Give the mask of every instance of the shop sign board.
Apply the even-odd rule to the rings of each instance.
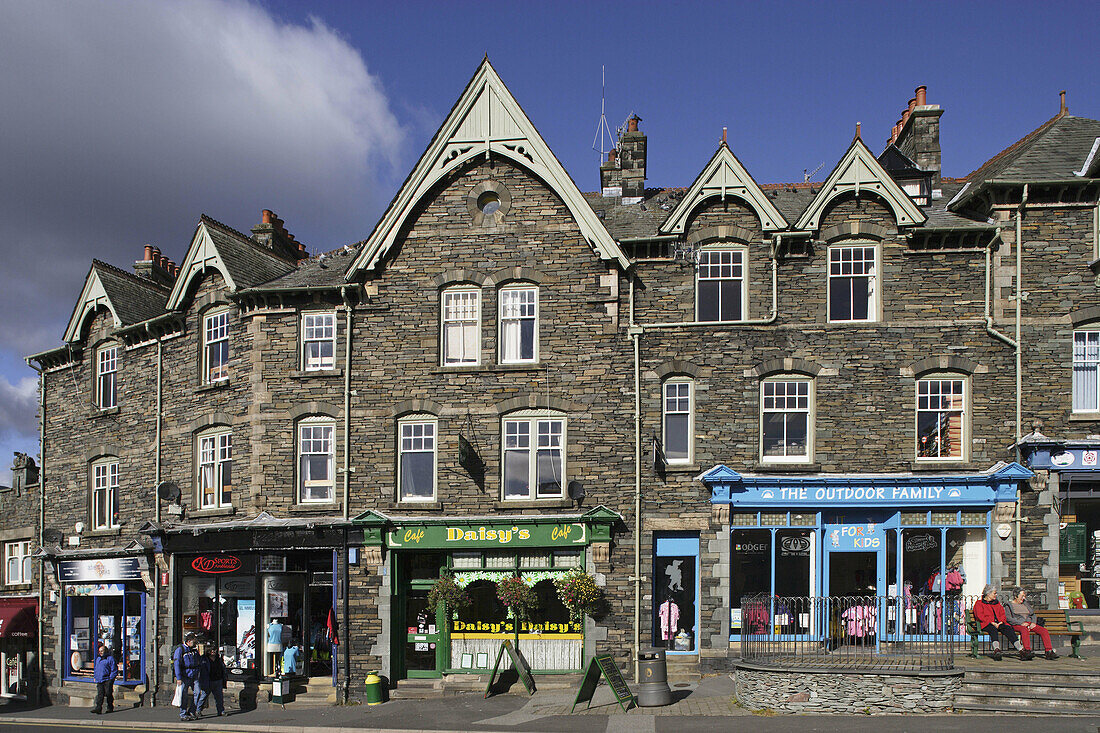
[[[134,557],[79,560],[61,560],[58,564],[59,579],[63,583],[96,583],[119,580],[140,580],[143,568],[141,558]]]
[[[242,562],[238,557],[231,555],[205,555],[196,557],[192,560],[191,567],[198,572],[206,574],[217,574],[232,573],[238,571],[242,566]]]
[[[601,655],[593,658],[589,664],[571,709],[571,714],[575,709],[577,705],[583,702],[587,703],[586,709],[591,707],[591,702],[601,677],[606,680],[617,702],[626,713],[637,704],[637,700],[629,688],[620,670],[610,655]]]
[[[462,550],[469,549],[537,547],[567,547],[584,546],[589,541],[586,523],[572,522],[535,524],[483,523],[469,523],[458,519],[453,523],[404,525],[387,532],[386,543],[389,547],[403,549],[421,548]]]

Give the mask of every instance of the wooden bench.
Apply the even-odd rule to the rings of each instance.
[[[1071,621],[1068,616],[1068,612],[1064,610],[1036,610],[1036,617],[1042,621],[1047,631],[1052,638],[1056,636],[1066,636],[1070,637],[1072,651],[1070,657],[1078,659],[1082,658],[1079,653],[1081,637],[1084,633],[1083,624],[1079,621]],[[968,609],[966,616],[966,630],[971,642],[971,650],[969,656],[973,658],[980,658],[979,647],[983,642],[988,643],[988,636],[978,628],[972,609]],[[1038,639],[1037,634],[1031,634]]]

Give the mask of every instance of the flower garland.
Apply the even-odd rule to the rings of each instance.
[[[513,573],[496,571],[482,571],[457,572],[454,576],[454,580],[459,586],[464,588],[474,582],[484,580],[492,582],[495,584],[507,578],[514,577]]]

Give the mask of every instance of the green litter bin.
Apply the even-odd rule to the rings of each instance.
[[[376,672],[372,672],[367,675],[365,682],[366,688],[366,701],[368,705],[377,705],[383,703],[382,679],[378,676]]]

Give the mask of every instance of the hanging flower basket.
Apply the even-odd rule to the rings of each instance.
[[[497,596],[502,605],[508,608],[514,617],[521,620],[529,617],[531,611],[537,607],[538,603],[537,596],[532,587],[528,585],[520,577],[511,577],[498,581],[497,586]]]
[[[559,577],[555,582],[559,597],[570,613],[571,620],[578,623],[582,621],[585,615],[597,615],[604,604],[604,594],[601,588],[597,586],[594,578],[584,571],[578,570]]]
[[[442,604],[445,613],[450,613],[467,607],[471,604],[471,600],[465,588],[461,586],[450,575],[443,575],[433,585],[429,591],[427,598],[427,606],[430,611],[434,612]]]

